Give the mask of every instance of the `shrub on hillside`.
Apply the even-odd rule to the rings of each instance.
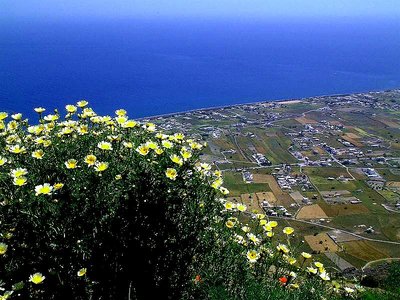
[[[222,185],[221,172],[211,170],[211,165],[199,162],[199,152],[204,145],[179,133],[168,135],[157,131],[153,123],[139,123],[128,118],[124,110],[118,110],[115,117],[97,115],[83,100],[74,105],[67,105],[64,119],[57,113],[45,115],[42,108],[35,109],[39,115],[39,124],[31,125],[18,114],[10,115],[0,112],[0,275],[3,298],[46,299],[152,299],[159,295],[166,299],[235,299],[263,299],[267,297],[286,299],[301,299],[306,295],[311,299],[329,298],[354,295],[355,288],[342,286],[330,280],[332,275],[308,253],[297,254],[289,242],[294,229],[287,227],[279,234],[276,222],[268,219],[265,215],[248,212],[246,206],[228,201],[224,197],[228,192]]]
[[[188,277],[188,267],[199,246],[198,237],[207,225],[208,216],[216,214],[217,204],[214,200],[216,191],[209,185],[220,177],[209,171],[207,165],[197,164],[198,154],[203,145],[192,140],[186,140],[182,134],[168,135],[156,133],[154,124],[140,124],[127,118],[125,111],[119,110],[115,118],[98,116],[82,101],[77,106],[67,106],[68,114],[62,122],[58,114],[44,115],[39,108],[40,124],[32,126],[18,114],[12,115],[12,120],[6,124],[2,122],[0,169],[0,231],[2,235],[2,244],[6,251],[1,257],[0,273],[2,281],[26,286],[19,291],[24,297],[51,299],[69,298],[79,299],[122,299],[134,294],[140,298],[148,297],[161,291],[167,296],[178,297]]]

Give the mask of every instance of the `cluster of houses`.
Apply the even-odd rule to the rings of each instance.
[[[259,166],[267,166],[271,165],[271,162],[265,157],[266,156],[260,153],[256,153],[252,155],[253,159],[256,161]]]
[[[265,212],[266,215],[271,216],[279,216],[288,217],[288,218],[292,217],[292,214],[288,212],[288,211],[285,207],[280,205],[276,206],[272,206],[267,202],[269,201],[263,201],[261,204],[262,207]]]
[[[274,176],[278,184],[282,190],[291,190],[295,187],[299,187],[304,191],[308,190],[313,189],[308,177],[304,174],[292,174],[289,172],[279,172],[279,171],[283,171],[279,168],[275,168],[275,170],[279,170],[277,173],[273,173]]]

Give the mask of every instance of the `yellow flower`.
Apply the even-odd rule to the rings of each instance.
[[[26,148],[23,146],[17,145],[13,145],[15,146],[11,146],[9,150],[11,153],[18,154],[24,153],[26,152]]]
[[[14,185],[18,186],[22,186],[26,184],[27,180],[27,178],[23,176],[19,177],[14,177],[13,181]]]
[[[152,141],[148,141],[147,143],[146,141],[146,146],[149,147],[149,148],[154,150],[154,149],[158,148],[158,146],[156,142]]]
[[[96,156],[89,154],[91,155],[87,155],[85,158],[85,163],[89,165],[89,166],[93,166],[96,162],[97,160]]]
[[[133,120],[127,120],[126,122],[122,124],[122,127],[125,128],[132,128],[136,126],[137,124],[138,123]]]
[[[106,162],[98,162],[97,164],[96,162],[95,171],[99,172],[103,172],[104,171],[108,168],[109,164]]]
[[[152,132],[154,132],[156,129],[156,125],[152,123],[146,123],[145,127],[147,131]]]
[[[78,101],[77,104],[78,107],[82,108],[88,105],[88,101],[82,100],[80,101]]]
[[[95,117],[91,117],[90,120],[91,121],[96,124],[98,124],[102,122],[103,120],[103,118],[99,116],[93,116]]]
[[[123,109],[119,109],[115,111],[115,114],[118,116],[125,116],[127,113],[127,111]]]
[[[122,175],[120,174],[119,174],[115,176],[116,181],[117,180],[121,180],[122,179]]]
[[[306,252],[302,252],[301,255],[306,259],[308,259],[312,257],[312,255]]]
[[[229,190],[228,189],[224,187],[220,187],[219,190],[223,195],[228,195],[229,194]]]
[[[283,229],[283,233],[286,233],[284,234],[289,235],[293,233],[294,231],[295,230],[291,227],[286,227]]]
[[[283,244],[279,244],[277,247],[277,250],[285,254],[289,253],[289,250],[287,246]]]
[[[136,149],[137,152],[142,155],[145,156],[149,153],[150,149],[147,145],[143,144],[139,146]]]
[[[22,114],[20,113],[16,113],[18,114],[14,114],[10,116],[15,120],[21,120],[22,118]]]
[[[248,233],[247,236],[251,242],[252,241],[255,245],[258,245],[260,243],[260,239],[255,235],[251,233]]]
[[[214,174],[216,177],[221,177],[222,176],[222,172],[220,170],[216,170],[215,169]]]
[[[39,113],[39,114],[44,112],[45,110],[46,109],[42,107],[38,107],[33,110],[38,113]]]
[[[48,116],[47,114],[44,118],[44,120],[49,121],[54,121],[58,120],[59,116],[58,118],[58,115],[54,115],[50,114]]]
[[[169,149],[173,147],[173,143],[169,141],[165,140],[164,140],[161,142],[163,147]]]
[[[257,219],[259,219],[260,220],[265,218],[265,214],[261,214],[260,213],[256,214]]]
[[[31,275],[30,274],[29,281],[35,284],[40,284],[44,281],[45,277],[46,276],[44,276],[40,273],[35,273]]]
[[[247,259],[248,259],[250,263],[255,263],[259,258],[259,253],[257,251],[253,250],[249,250],[247,253]]]
[[[67,135],[72,133],[74,129],[70,127],[66,127],[64,128],[60,131],[60,135]]]
[[[32,157],[38,159],[42,159],[44,155],[44,151],[40,149],[38,150],[37,150],[32,153]]]
[[[109,116],[102,116],[104,117],[100,117],[101,122],[102,122],[107,124],[111,122],[112,124],[112,118]]]
[[[89,128],[88,125],[82,125],[78,127],[77,130],[80,135],[83,135],[88,133],[89,132]]]
[[[319,262],[316,262],[314,263],[317,268],[322,268],[325,266],[323,264]]]
[[[245,204],[237,204],[237,207],[236,207],[238,211],[242,212],[246,211],[247,207]]]
[[[3,120],[7,118],[8,116],[9,115],[5,112],[0,112],[0,120]]]
[[[130,149],[133,148],[133,143],[131,142],[123,142],[123,146]]]
[[[169,136],[168,135],[160,133],[157,133],[156,136],[156,138],[161,139],[165,139]]]
[[[62,188],[64,185],[63,183],[57,183],[53,185],[54,190],[58,190]]]
[[[7,164],[7,158],[0,156],[0,166],[3,166],[6,162]]]
[[[277,227],[278,225],[279,224],[275,221],[271,221],[267,223],[269,224],[268,225],[272,227],[273,228]]]
[[[119,116],[115,118],[118,124],[122,125],[123,124],[128,120],[128,118],[124,116]]]
[[[268,232],[271,232],[273,228],[270,226],[269,222],[263,226],[264,230]]]
[[[266,225],[267,224],[267,220],[263,219],[261,221],[260,219],[259,225],[262,226]]]
[[[71,114],[76,112],[77,111],[77,107],[73,105],[66,105],[65,107],[68,113],[72,113]]]
[[[165,173],[167,178],[172,179],[170,180],[175,180],[177,176],[177,171],[173,168],[167,168],[166,172]]]
[[[211,169],[211,165],[206,163],[200,163],[200,168],[206,171],[212,170]]]
[[[251,228],[250,230],[250,227],[246,226],[244,226],[240,229],[243,231],[247,233],[250,232]]]
[[[175,133],[174,136],[175,140],[183,140],[185,136],[184,135],[183,133]]]
[[[39,185],[35,187],[36,196],[43,194],[44,195],[50,195],[52,193],[53,187],[48,183],[44,183],[43,185]]]
[[[271,237],[270,238],[274,236],[274,233],[271,231],[269,231],[266,233],[267,237]]]
[[[11,172],[11,177],[12,175],[15,179],[16,178],[26,175],[28,173],[27,169],[23,168],[16,168],[18,169],[13,169]]]
[[[185,148],[183,147],[180,151],[182,157],[186,162],[186,160],[191,158],[192,157],[192,153]]]
[[[299,288],[299,284],[295,283],[292,283],[288,285],[288,288],[293,289],[298,289]]]
[[[87,271],[87,268],[82,268],[77,272],[77,276],[79,277],[83,277],[82,276],[86,275]]]
[[[320,278],[324,280],[325,281],[329,281],[330,279],[329,275],[325,272],[324,272],[320,274],[319,273]]]
[[[19,124],[19,123],[14,120],[15,121],[10,121],[7,125],[7,129],[12,131],[18,128]]]
[[[3,255],[7,252],[8,246],[7,244],[0,242],[0,255]]]
[[[297,260],[296,259],[292,257],[288,257],[287,260],[287,262],[291,265],[295,264]]]
[[[202,146],[200,143],[194,142],[192,142],[188,145],[194,150],[199,150],[203,147]]]
[[[164,151],[160,148],[156,148],[155,151],[155,152],[157,155],[161,155]]]
[[[39,144],[43,144],[45,142],[45,138],[42,136],[43,137],[39,137],[35,139],[35,143],[41,145]]]
[[[174,154],[170,156],[171,161],[179,165],[180,166],[184,165],[183,164],[183,160],[180,157],[175,154]]]
[[[233,203],[229,201],[228,200],[225,204],[225,206],[224,204],[226,210],[230,210],[234,209],[236,205]]]
[[[231,228],[232,228],[236,225],[235,224],[232,220],[228,220],[226,223],[226,227]]]
[[[307,267],[307,272],[311,273],[312,274],[317,274],[318,270],[315,268],[311,267]]]
[[[74,159],[69,159],[69,160],[65,162],[65,165],[67,169],[73,169],[77,168],[77,161]]]
[[[109,151],[113,150],[112,145],[112,144],[108,142],[102,141],[103,142],[99,142],[97,146],[98,146],[99,149]]]
[[[211,187],[215,188],[213,189],[218,189],[223,183],[223,182],[222,178],[219,178],[215,180],[211,185]]]
[[[43,146],[46,147],[50,146],[52,142],[50,140],[46,140],[43,142]]]

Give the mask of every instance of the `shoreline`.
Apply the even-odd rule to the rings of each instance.
[[[394,88],[386,90],[380,90],[361,92],[348,93],[330,94],[326,94],[306,97],[300,98],[292,98],[279,100],[277,99],[263,100],[247,102],[236,104],[216,106],[186,110],[169,113],[155,115],[138,118],[134,118],[139,121],[151,120],[166,117],[171,117],[177,115],[182,115],[188,113],[193,113],[201,111],[210,111],[228,108],[238,107],[242,106],[251,105],[257,105],[267,103],[291,104],[298,103],[305,101],[312,98],[317,98],[340,97],[344,97],[354,95],[384,92],[388,92],[393,91],[400,90],[400,86],[399,88]]]

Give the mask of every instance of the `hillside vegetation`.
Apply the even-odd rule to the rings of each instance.
[[[297,245],[290,242],[295,231],[290,227],[281,228],[277,222],[269,220],[267,216],[249,211],[245,205],[224,200],[229,190],[224,188],[220,172],[213,170],[212,166],[199,161],[199,154],[204,145],[179,133],[167,134],[158,131],[153,123],[140,123],[128,118],[126,111],[118,109],[115,116],[98,116],[84,100],[74,105],[67,105],[64,118],[56,111],[52,114],[45,114],[45,108],[36,108],[39,122],[31,125],[19,114],[0,113],[0,269],[1,299],[152,299],[156,298],[171,299],[332,299],[363,297],[363,289],[354,282],[347,281],[333,270],[329,270],[307,253],[296,253]]]

